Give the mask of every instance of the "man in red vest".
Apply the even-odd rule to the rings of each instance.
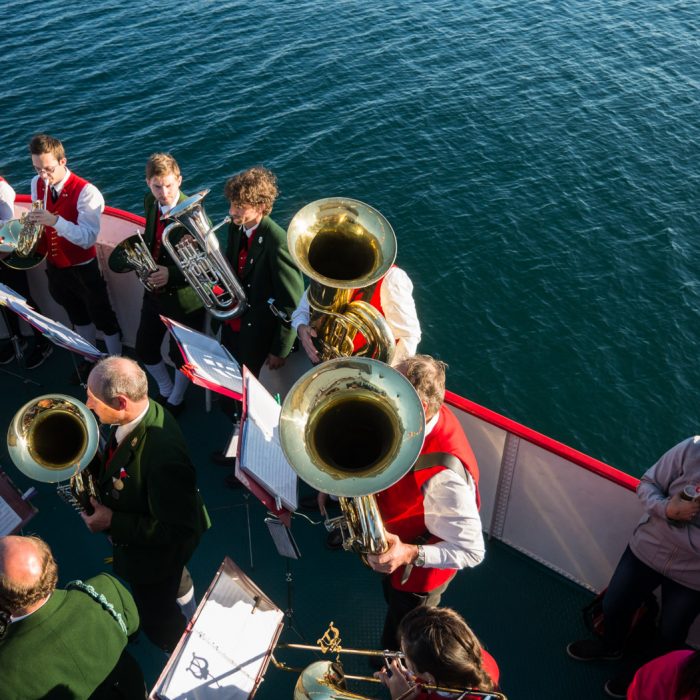
[[[49,290],[54,300],[64,308],[76,331],[90,343],[95,344],[97,328],[102,332],[109,355],[121,355],[120,327],[108,297],[106,285],[98,266],[95,245],[99,232],[101,215],[104,209],[104,199],[96,187],[73,173],[66,166],[67,161],[63,145],[59,140],[46,134],[37,134],[31,140],[29,146],[33,166],[37,174],[31,181],[31,200],[46,201],[46,207],[28,213],[29,219],[44,226],[44,233],[37,248],[37,253],[46,253]],[[79,366],[80,380],[86,380],[89,362]]]
[[[425,355],[418,355],[402,361],[396,368],[407,377],[418,393],[426,415],[426,438],[420,456],[413,468],[393,486],[376,495],[390,547],[385,554],[368,556],[370,567],[384,574],[383,588],[388,607],[381,643],[384,649],[398,649],[397,628],[405,613],[421,605],[437,606],[444,592],[458,569],[476,566],[483,560],[485,552],[481,522],[479,516],[478,467],[474,454],[457,418],[444,403],[445,385],[445,364]]]

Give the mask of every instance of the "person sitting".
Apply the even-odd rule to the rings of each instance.
[[[457,612],[449,608],[418,607],[404,617],[399,627],[399,636],[401,649],[405,656],[405,668],[396,658],[391,661],[389,669],[385,668],[375,674],[389,689],[392,700],[429,700],[442,697],[438,691],[431,691],[423,686],[433,686],[462,690],[493,691],[497,689],[500,673],[495,659],[485,650],[472,630]]]
[[[635,675],[627,693],[627,700],[700,700],[700,651],[684,650],[677,650],[652,660],[640,668]]]
[[[625,659],[625,667],[619,675],[605,683],[605,692],[612,697],[625,697],[634,672],[645,662],[670,650],[683,648],[690,628],[700,609],[700,498],[688,500],[682,496],[687,487],[700,488],[700,435],[682,441],[667,452],[642,476],[636,492],[646,510],[616,568],[602,601],[604,632],[602,639],[582,639],[568,645],[567,652],[572,658],[583,661]],[[641,650],[625,648],[633,616],[647,596],[661,585],[662,602],[659,628],[655,638]]]

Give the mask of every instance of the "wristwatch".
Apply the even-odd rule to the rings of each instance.
[[[416,557],[414,561],[413,560],[413,565],[417,567],[423,567],[425,564],[425,554],[424,547],[420,544],[416,546],[418,551]]]

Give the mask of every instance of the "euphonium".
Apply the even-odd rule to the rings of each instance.
[[[2,229],[5,234],[4,238],[11,235],[12,239],[8,238],[7,243],[11,248],[11,254],[2,260],[5,265],[14,269],[30,269],[40,264],[45,259],[46,254],[36,254],[35,250],[44,231],[44,226],[28,220],[27,211],[20,218],[8,221]],[[46,209],[49,189],[48,181],[44,180],[44,201],[36,200],[32,203],[31,210]]]
[[[357,288],[372,288],[389,270],[396,257],[396,238],[389,222],[374,208],[357,200],[346,198],[328,198],[311,202],[295,214],[288,228],[288,248],[296,264],[312,281],[307,294],[312,313],[311,324],[317,332],[316,343],[322,360],[357,355],[390,362],[395,348],[393,333],[381,313],[365,300],[351,300]],[[358,350],[354,351],[354,339],[359,332],[368,342]]]
[[[129,267],[136,273],[139,280],[147,290],[152,291],[156,289],[149,281],[149,277],[153,272],[157,271],[158,267],[151,253],[140,232],[136,230],[136,233],[128,237],[122,241],[116,246],[115,250],[122,250]]]
[[[326,522],[327,529],[341,528],[344,549],[353,549],[361,555],[383,553],[388,547],[384,527],[374,495],[398,481],[415,463],[423,444],[425,421],[422,405],[412,385],[402,374],[380,361],[357,357],[335,359],[313,368],[300,378],[290,390],[283,404],[280,419],[280,442],[288,462],[301,478],[319,491],[338,496],[343,515]]]
[[[244,289],[221,251],[219,242],[214,232],[223,225],[230,222],[230,217],[226,217],[215,227],[211,227],[201,202],[210,191],[207,189],[185,200],[172,209],[165,217],[174,221],[163,230],[162,241],[164,247],[200,298],[208,311],[215,317],[221,319],[230,319],[241,315],[247,309],[247,301]],[[184,236],[174,247],[169,241],[172,230],[182,225],[192,236]]]
[[[98,497],[88,470],[84,471],[97,451],[99,439],[97,423],[92,413],[84,404],[70,396],[59,394],[51,394],[38,397],[28,402],[18,410],[8,428],[7,443],[10,457],[19,470],[32,479],[48,483],[70,480],[70,492],[79,503],[74,505],[90,512],[89,496]],[[59,495],[69,499],[69,492],[64,488],[58,487]]]

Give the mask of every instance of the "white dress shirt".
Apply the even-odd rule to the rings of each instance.
[[[485,547],[481,522],[476,501],[476,490],[472,477],[465,471],[467,481],[447,468],[443,469],[425,483],[423,487],[425,522],[427,530],[444,541],[424,545],[425,567],[441,569],[449,568],[458,569],[476,566],[485,558]],[[439,413],[426,424],[426,436],[433,430],[439,418]]]
[[[0,226],[4,225],[10,219],[14,218],[14,212],[15,190],[4,180],[0,182]]]
[[[92,183],[87,183],[78,196],[77,207],[78,215],[76,224],[58,216],[58,220],[54,227],[57,233],[68,241],[85,249],[89,248],[95,244],[99,233],[101,215],[104,210],[105,202],[99,190]],[[37,183],[40,176],[36,175],[31,182],[31,197],[34,202],[37,198]],[[71,172],[66,167],[66,174],[62,181],[54,186],[59,196]]]
[[[401,269],[395,266],[390,268],[383,279],[380,291],[380,301],[383,313],[397,343],[392,364],[397,364],[407,357],[414,355],[421,338],[421,331],[413,297],[413,285],[407,274]],[[291,316],[291,324],[295,331],[302,324],[309,325],[311,315],[308,297],[308,290],[305,290],[297,307]]]

